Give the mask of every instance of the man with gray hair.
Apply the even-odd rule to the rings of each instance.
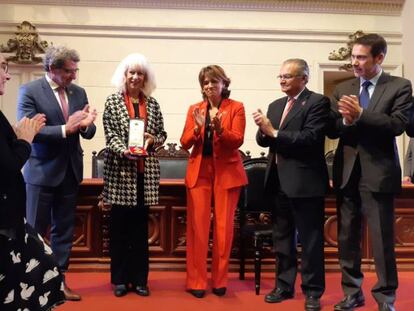
[[[57,260],[58,266],[62,273],[67,272],[74,231],[76,203],[79,185],[83,176],[83,151],[80,144],[80,136],[86,139],[90,139],[94,136],[96,129],[94,124],[97,114],[95,109],[90,109],[85,89],[71,83],[76,77],[78,70],[79,55],[76,51],[65,47],[50,47],[46,53],[44,61],[45,76],[22,86],[19,91],[17,113],[18,120],[26,116],[30,118],[39,113],[46,115],[46,125],[36,136],[33,141],[31,155],[24,168],[24,175],[27,193],[27,221],[42,235],[46,235],[49,224],[51,246]],[[65,283],[64,292],[67,300],[81,300],[80,296],[69,289]]]
[[[259,129],[256,136],[257,143],[263,147],[269,147],[268,164],[265,181],[265,191],[274,198],[274,208],[272,212],[274,244],[276,252],[277,271],[276,286],[270,293],[265,296],[265,301],[269,303],[278,303],[294,297],[295,282],[297,271],[296,236],[297,231],[302,247],[301,269],[302,281],[301,287],[305,298],[305,310],[321,310],[320,298],[325,290],[324,263],[324,240],[323,236],[324,214],[324,197],[328,187],[328,174],[324,156],[325,125],[328,119],[329,109],[329,98],[313,92],[305,88],[309,78],[309,69],[307,63],[301,59],[288,59],[281,66],[279,77],[281,89],[287,96],[278,99],[269,105],[266,117],[260,110],[253,113],[253,118]]]

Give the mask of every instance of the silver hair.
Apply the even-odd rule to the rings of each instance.
[[[292,63],[297,65],[297,69],[298,71],[296,74],[302,75],[306,77],[306,83],[308,82],[309,78],[309,67],[306,61],[302,59],[298,58],[291,58],[293,59],[288,59],[283,62],[283,65],[289,64],[293,64]]]
[[[52,68],[58,69],[63,68],[66,60],[70,60],[76,63],[80,61],[80,57],[78,52],[74,49],[70,49],[64,46],[50,46],[46,51],[44,59],[44,69],[47,73]]]
[[[137,53],[133,53],[124,58],[117,67],[112,77],[111,82],[119,91],[124,92],[126,91],[126,72],[131,68],[138,66],[145,72],[145,79],[144,86],[142,91],[146,96],[150,96],[156,87],[155,76],[153,71],[147,60],[144,55]]]

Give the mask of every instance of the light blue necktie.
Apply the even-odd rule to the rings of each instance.
[[[367,109],[370,101],[370,98],[368,90],[369,86],[370,86],[373,84],[368,80],[362,84],[362,90],[359,97],[360,106],[364,109]]]

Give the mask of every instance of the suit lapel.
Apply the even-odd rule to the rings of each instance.
[[[279,129],[280,125],[281,118],[285,107],[286,106],[288,97],[282,97],[284,98],[277,99],[274,106],[272,106],[272,108],[269,112],[269,117],[274,128],[275,128]]]
[[[67,88],[67,93],[66,91],[68,101],[69,115],[73,114],[75,107],[75,101],[73,89],[72,85],[69,85]]]
[[[385,91],[387,83],[389,79],[389,75],[384,73],[383,73],[378,80],[378,81],[375,87],[374,92],[372,95],[369,106],[368,106],[367,110],[372,111],[374,110],[375,106],[379,103],[380,99]]]
[[[293,105],[291,109],[285,118],[283,122],[281,125],[280,129],[284,129],[286,127],[290,120],[294,118],[296,114],[298,114],[306,103],[307,100],[311,93],[307,88],[305,88]]]
[[[360,91],[360,79],[358,78],[355,79],[354,78],[351,84],[350,89],[348,92],[349,93],[344,95],[354,95],[358,97],[359,97]]]
[[[230,113],[229,109],[230,105],[230,103],[229,99],[223,99],[221,104],[220,107],[219,112],[221,116],[221,121],[223,125],[225,121],[228,117]]]
[[[44,91],[45,97],[46,97],[48,102],[52,102],[54,103],[50,108],[64,125],[66,122],[64,118],[62,110],[58,101],[57,100],[53,91],[46,79],[47,78],[43,77],[42,82],[42,87]]]

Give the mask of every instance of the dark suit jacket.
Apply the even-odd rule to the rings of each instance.
[[[63,139],[61,126],[66,123],[62,111],[52,89],[44,76],[43,78],[33,81],[20,87],[18,101],[17,116],[19,120],[24,116],[32,117],[37,113],[44,113],[46,116],[46,125],[36,136],[32,145],[32,151],[24,170],[24,178],[27,183],[42,186],[56,186],[61,183],[65,175],[68,164],[70,162],[77,180],[80,184],[83,176],[83,151],[80,144],[79,132]],[[68,102],[69,106],[69,114],[82,109],[89,103],[84,89],[72,83],[67,89]],[[82,137],[90,139],[94,136],[96,129],[95,125],[90,125],[85,133],[81,132]]]
[[[414,158],[413,160],[414,154],[414,139],[412,138],[410,138],[406,154],[404,160],[404,172],[403,176],[408,176],[410,177],[412,182],[414,182]]]
[[[277,138],[265,136],[259,130],[256,136],[257,143],[263,147],[269,147],[269,153],[268,157],[269,161],[266,174],[266,187],[275,187],[269,179],[270,173],[272,169],[277,169],[280,182],[280,188],[287,196],[292,198],[307,197],[320,197],[325,195],[328,187],[328,175],[326,163],[324,157],[324,149],[325,127],[328,118],[329,110],[329,99],[323,95],[312,92],[305,88],[296,101],[280,128],[279,125],[283,111],[287,101],[287,97],[280,98],[269,105],[267,115],[274,128],[279,130]],[[277,152],[277,168],[274,159]]]
[[[367,186],[369,191],[387,193],[398,193],[401,188],[401,172],[395,137],[403,133],[407,126],[411,100],[412,89],[410,81],[383,73],[380,77],[376,86],[369,105],[362,113],[360,119],[350,126],[345,126],[336,104],[342,95],[359,95],[360,87],[359,78],[352,79],[339,84],[336,88],[333,96],[329,131],[328,136],[332,138],[340,138],[339,143],[335,156],[333,167],[333,179],[334,187],[338,189],[344,187],[348,182],[357,155],[359,155],[361,170],[361,181]]]
[[[25,213],[26,201],[25,184],[21,173],[21,169],[26,161],[29,157],[31,149],[30,144],[23,140],[18,139],[9,123],[0,110],[0,170],[1,174],[0,183],[0,229],[15,229],[18,225],[22,226]]]
[[[409,118],[409,122],[407,126],[406,131],[407,135],[411,137],[414,137],[414,95],[411,100],[412,105],[411,106]]]

